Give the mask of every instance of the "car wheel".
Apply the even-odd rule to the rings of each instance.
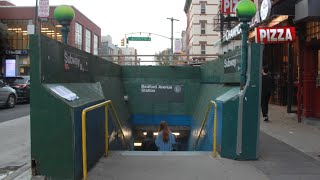
[[[9,95],[7,102],[7,107],[12,108],[14,108],[16,104],[16,99],[15,95],[11,94],[12,95]]]

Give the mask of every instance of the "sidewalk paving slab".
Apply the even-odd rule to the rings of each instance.
[[[1,141],[0,150],[0,170],[9,172],[14,171],[10,175],[6,175],[6,177],[11,176],[17,172],[19,172],[19,169],[28,163],[30,163],[30,153],[31,155],[30,146],[30,116],[26,116],[12,120],[3,122],[0,123],[0,143]],[[5,177],[1,177],[1,179],[5,179]]]
[[[250,162],[254,166],[260,170],[272,180],[293,180],[297,179],[302,180],[320,180],[320,161],[317,160],[285,143],[278,140],[262,132],[261,131],[260,135],[259,160]]]
[[[260,129],[267,134],[301,151],[318,160],[320,160],[320,142],[319,144],[320,136],[320,129],[318,125],[314,126],[306,124],[299,123],[295,114],[290,114],[286,113],[286,107],[282,106],[273,105],[269,105],[269,114],[270,122],[268,123],[261,121]],[[319,124],[318,122],[313,124]],[[319,121],[320,123],[320,118]]]

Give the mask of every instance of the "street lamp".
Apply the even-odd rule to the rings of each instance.
[[[54,16],[55,18],[62,26],[61,30],[63,43],[66,44],[67,44],[68,40],[69,27],[75,15],[75,13],[72,7],[67,5],[59,5],[61,6],[57,6],[54,11]]]
[[[247,53],[248,46],[247,42],[248,38],[248,32],[249,26],[248,21],[249,23],[254,16],[255,16],[256,12],[256,7],[254,3],[250,0],[242,0],[236,4],[236,15],[242,23],[240,27],[242,31],[242,42],[241,61],[241,75],[240,88],[242,91],[246,83],[247,59]]]

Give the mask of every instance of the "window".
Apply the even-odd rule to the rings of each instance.
[[[206,2],[200,2],[201,8],[201,14],[205,14],[206,12]]]
[[[320,35],[320,22],[308,22],[307,25],[307,41],[311,41],[314,38],[318,38]]]
[[[80,24],[76,22],[75,27],[75,47],[81,50],[82,50],[82,38],[83,26]]]
[[[200,21],[201,28],[201,32],[202,36],[204,34],[206,34],[206,21]]]
[[[206,42],[200,42],[201,50],[201,55],[205,55],[206,53]]]
[[[94,50],[93,54],[96,55],[98,55],[98,37],[95,33],[94,36]]]
[[[27,27],[29,20],[0,20],[0,22],[6,25],[8,29],[8,33],[9,49],[29,49],[29,37],[27,34]]]
[[[91,31],[87,29],[86,30],[86,46],[85,50],[86,52],[91,53]]]

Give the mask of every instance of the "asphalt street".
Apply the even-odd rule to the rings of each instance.
[[[0,110],[0,123],[11,120],[22,117],[27,116],[30,114],[30,104],[22,103],[21,104],[17,104],[15,107],[10,109],[1,107]]]

